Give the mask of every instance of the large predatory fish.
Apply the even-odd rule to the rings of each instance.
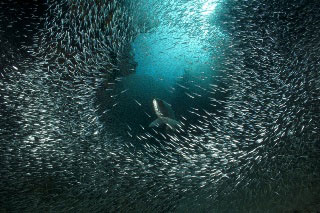
[[[153,106],[155,113],[156,114],[158,118],[152,122],[149,126],[150,127],[158,127],[164,125],[165,125],[171,129],[177,129],[175,128],[179,127],[179,122],[176,120],[174,112],[171,107],[168,103],[160,99],[155,98],[154,100],[153,98]]]

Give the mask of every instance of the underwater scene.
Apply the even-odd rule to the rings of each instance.
[[[7,0],[0,3],[0,212],[218,212],[320,212],[320,2],[305,0],[273,0],[267,1],[245,0],[98,0]]]

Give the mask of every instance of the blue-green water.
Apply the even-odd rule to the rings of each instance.
[[[219,3],[214,1],[210,1],[191,3],[186,4],[190,8],[176,8],[176,10],[168,8],[167,14],[162,15],[151,6],[157,3],[150,2],[144,5],[141,0],[140,8],[135,9],[139,11],[142,10],[145,17],[158,17],[153,19],[151,23],[144,20],[147,24],[143,25],[134,39],[131,44],[132,54],[137,65],[134,73],[124,77],[118,85],[116,93],[120,93],[117,108],[113,111],[121,122],[128,125],[132,128],[136,127],[142,131],[156,118],[152,106],[152,99],[159,98],[171,104],[173,109],[176,113],[178,119],[187,119],[192,124],[194,119],[200,119],[194,114],[190,113],[191,109],[198,110],[197,115],[203,115],[205,110],[208,112],[216,111],[216,107],[211,106],[208,101],[208,96],[218,98],[219,94],[209,94],[210,87],[219,85],[216,76],[221,75],[220,65],[221,59],[220,55],[223,55],[227,41],[227,37],[219,30],[219,26],[215,21],[215,14]],[[175,25],[172,20],[168,20],[169,14],[174,18]],[[180,15],[181,10],[185,12],[185,16]],[[174,4],[171,6],[180,7]]]

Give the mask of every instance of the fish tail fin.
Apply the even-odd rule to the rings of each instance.
[[[170,129],[175,129],[179,127],[180,127],[180,122],[179,122],[176,120],[166,117],[165,118],[164,116],[163,121]]]
[[[164,121],[161,119],[159,118],[150,123],[149,127],[158,127],[162,125],[163,123],[164,125]]]

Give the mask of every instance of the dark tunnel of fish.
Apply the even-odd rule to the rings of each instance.
[[[153,88],[165,95],[179,94],[187,102],[181,103],[168,101],[161,97],[131,97],[134,91],[124,86],[135,81],[136,71],[140,64],[134,58],[131,45],[139,35],[152,34],[161,25],[186,29],[188,36],[201,37],[202,21],[195,18],[200,13],[202,1],[171,0],[159,1],[102,0],[96,1],[79,0],[75,1],[62,0],[28,1],[7,0],[0,3],[0,212],[280,212],[316,212],[320,209],[320,4],[316,1],[299,0],[287,1],[282,0],[260,1],[237,0],[207,1],[219,3],[211,20],[227,38],[218,43],[210,42],[217,36],[209,27],[207,33],[208,51],[219,51],[223,54],[210,54],[211,59],[216,61],[211,74],[205,73],[189,79],[179,76],[175,79],[176,83],[166,90],[159,86],[166,78],[157,79],[159,88],[152,87],[151,77],[146,80],[139,88]],[[152,109],[152,98],[159,98],[171,104],[179,123],[175,131],[147,127],[156,117]],[[142,4],[149,4],[157,14],[150,15],[139,9]],[[136,111],[128,112],[129,119],[120,116],[123,108]],[[171,39],[188,46],[188,41],[181,42],[178,38],[165,37],[161,42]],[[190,66],[201,61],[200,57],[190,62]],[[162,51],[175,51],[174,46]]]

